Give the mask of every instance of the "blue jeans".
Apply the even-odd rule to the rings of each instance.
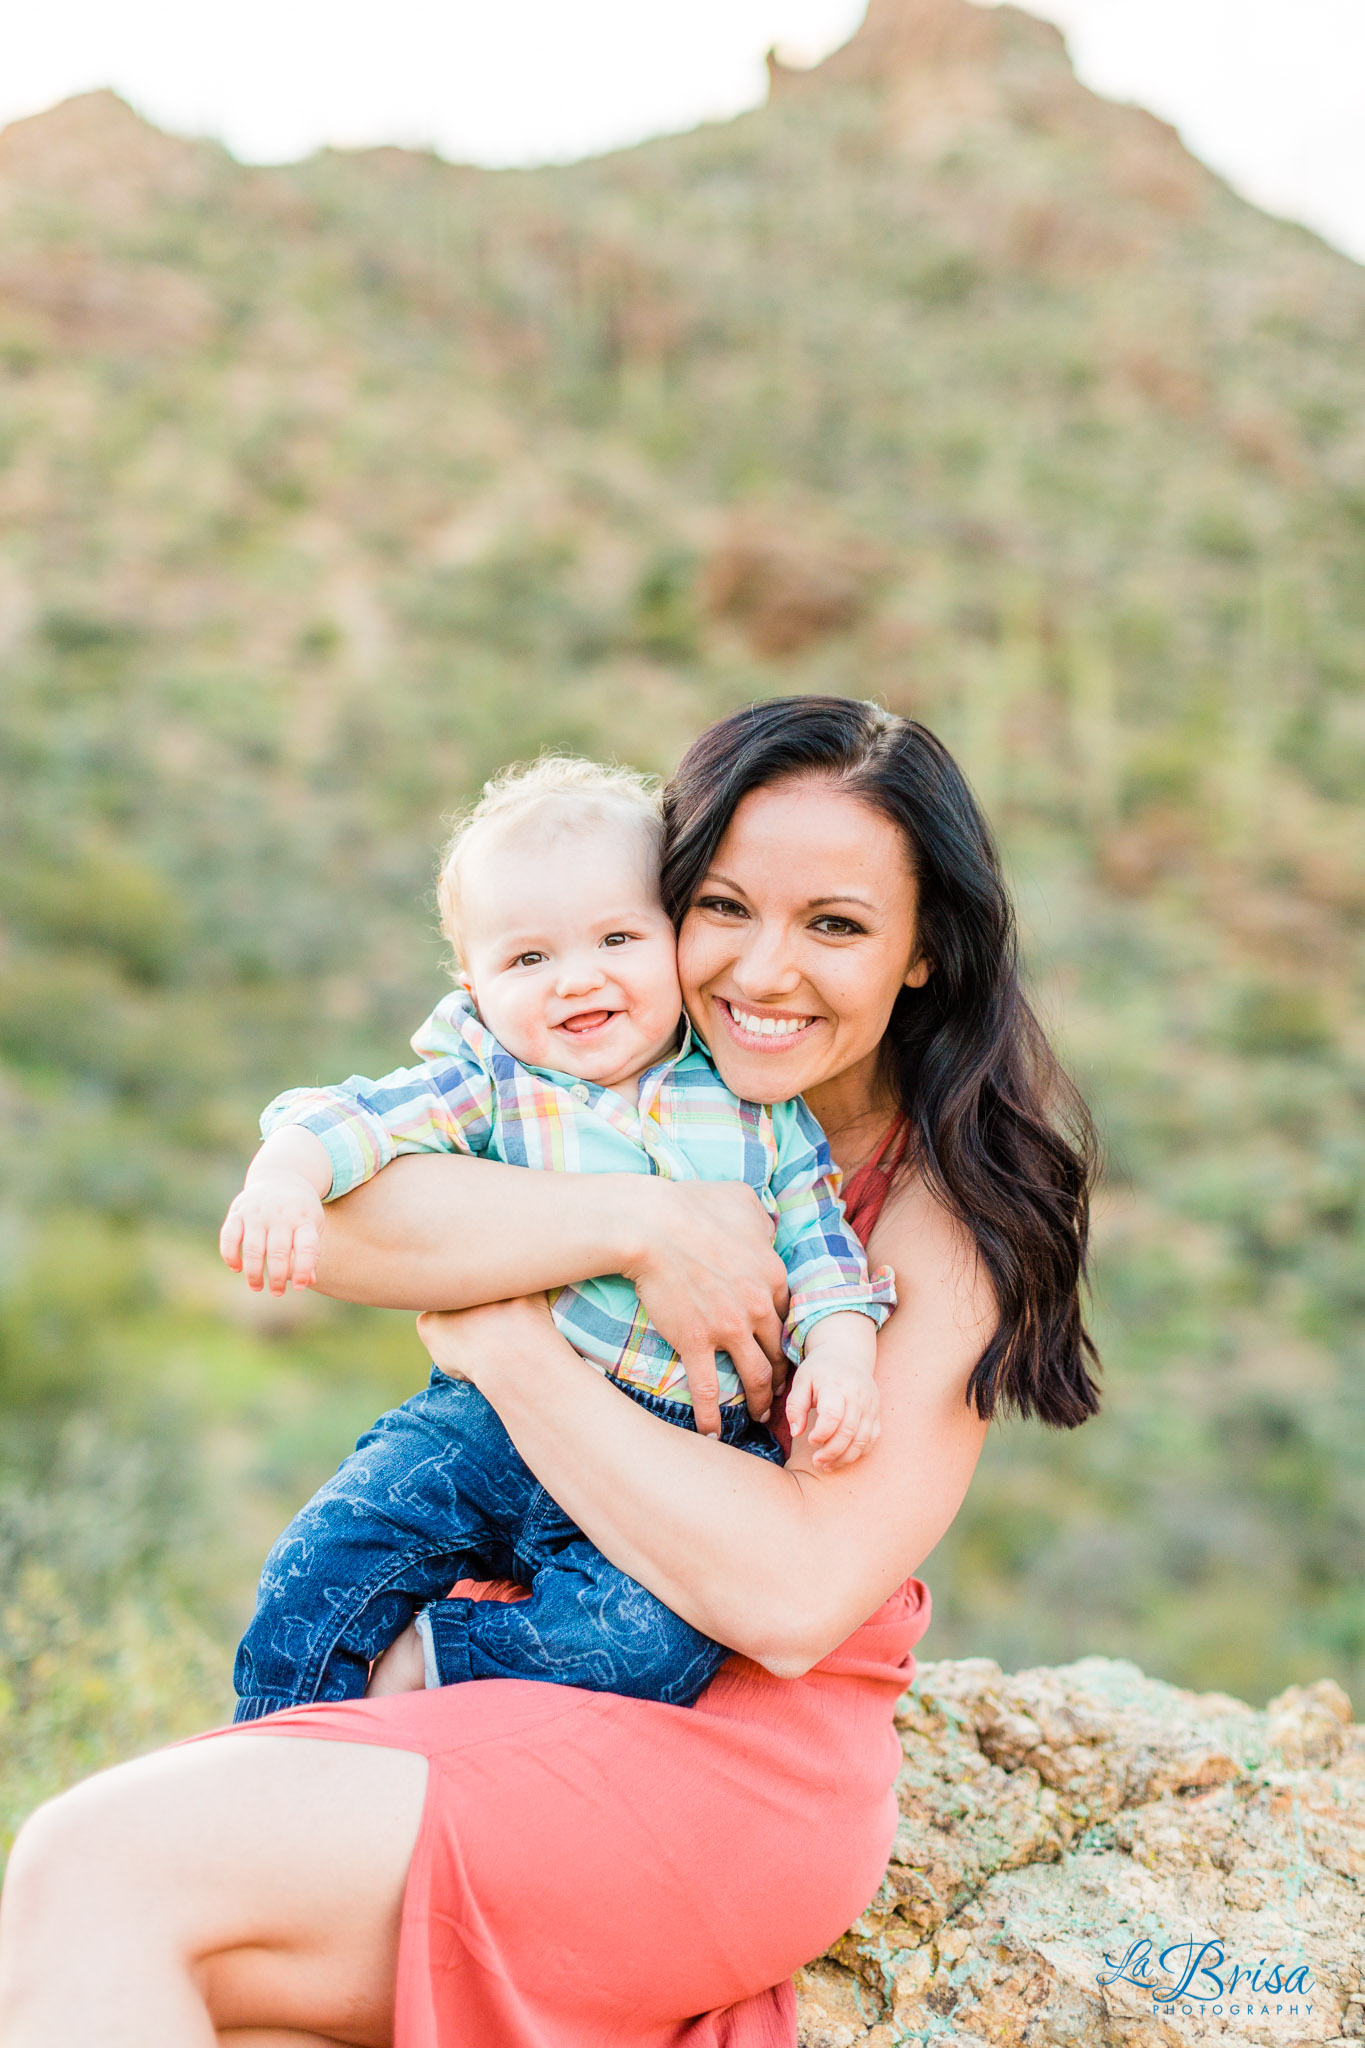
[[[501,1677],[531,1678],[690,1706],[730,1652],[692,1627],[605,1558],[553,1500],[524,1463],[493,1409],[473,1386],[433,1369],[428,1387],[380,1419],[278,1539],[263,1568],[255,1614],[235,1658],[236,1721],[253,1720],[294,1705],[359,1697],[364,1693],[370,1664],[429,1603],[436,1663],[442,1683]],[[722,1411],[722,1440],[779,1464],[783,1455],[767,1428],[751,1420],[742,1404]],[[530,1591],[517,1603],[441,1597],[461,1577],[512,1579]],[[681,1427],[696,1428],[691,1407],[617,1383],[630,1398]]]

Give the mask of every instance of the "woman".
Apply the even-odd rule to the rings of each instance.
[[[1091,1157],[1088,1127],[1016,985],[1012,920],[989,835],[954,764],[923,728],[863,704],[806,697],[755,706],[715,725],[691,749],[668,792],[665,891],[680,926],[680,972],[689,1011],[732,1089],[758,1101],[804,1095],[826,1130],[872,1260],[894,1266],[901,1303],[879,1342],[882,1436],[855,1466],[821,1477],[800,1445],[784,1469],[742,1455],[704,1435],[713,1350],[728,1350],[760,1415],[770,1404],[783,1279],[759,1204],[746,1188],[545,1174],[452,1158],[402,1160],[332,1212],[321,1283],[338,1296],[422,1308],[421,1333],[438,1364],[479,1384],[540,1480],[611,1560],[736,1654],[691,1711],[512,1680],[408,1692],[402,1642],[375,1669],[374,1696],[221,1733],[98,1776],[41,1811],[19,1838],[0,1924],[0,2029],[7,2048],[325,2044],[407,2048],[772,2047],[795,2040],[789,1972],[839,1934],[876,1889],[894,1826],[892,1709],[928,1617],[928,1590],[911,1574],[953,1521],[994,1413],[1009,1409],[1075,1427],[1098,1406],[1080,1312]],[[626,1272],[687,1365],[700,1431],[673,1428],[620,1396],[556,1334],[541,1290],[613,1269]]]

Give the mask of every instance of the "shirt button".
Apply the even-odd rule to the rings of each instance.
[[[590,1098],[590,1089],[586,1083],[578,1082],[573,1085],[568,1092],[573,1100],[581,1104],[586,1104]]]

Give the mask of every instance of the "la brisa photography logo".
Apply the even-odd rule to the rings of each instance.
[[[1154,2010],[1245,2019],[1308,2017],[1312,2012],[1311,1995],[1315,1981],[1306,1964],[1295,1964],[1265,1956],[1252,1960],[1230,1957],[1221,1938],[1190,1935],[1163,1945],[1145,1937],[1133,1941],[1119,1961],[1105,1953],[1104,1966],[1095,1977],[1100,1986],[1124,1981],[1150,1993]]]

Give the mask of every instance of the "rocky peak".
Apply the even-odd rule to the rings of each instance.
[[[911,77],[992,68],[1012,56],[1029,55],[1066,68],[1068,64],[1065,41],[1057,28],[1011,6],[983,6],[972,0],[870,0],[864,20],[852,38],[814,69],[821,78],[890,87]],[[790,71],[775,60],[773,67],[781,80],[813,75]]]
[[[770,96],[777,100],[836,87],[862,88],[880,102],[886,139],[922,160],[936,158],[968,136],[998,138],[1002,130],[1047,136],[1090,156],[1084,175],[1097,177],[1101,195],[1138,200],[1144,211],[1181,217],[1192,213],[1215,181],[1185,148],[1175,130],[1143,109],[1106,100],[1077,80],[1060,30],[1016,7],[980,5],[977,0],[869,0],[866,16],[851,40],[809,71],[784,66],[774,52],[769,58]],[[1085,212],[1085,198],[1072,186],[1066,200],[1074,214]]]
[[[172,136],[151,125],[112,90],[101,89],[72,97],[36,115],[13,122],[0,131],[0,211],[27,200],[68,206],[113,227],[136,217],[151,198],[190,198],[202,190],[212,166],[224,156],[217,146]]]

